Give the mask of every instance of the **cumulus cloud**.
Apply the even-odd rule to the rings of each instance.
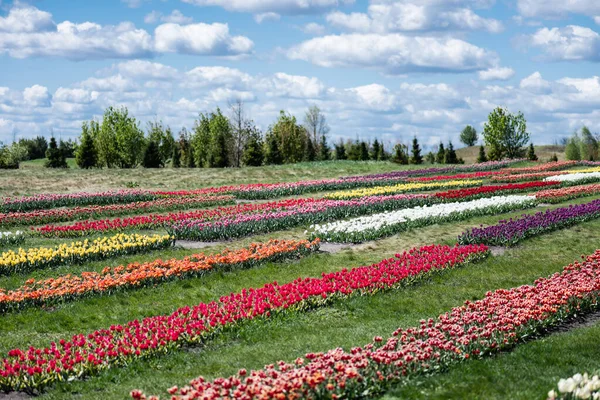
[[[371,1],[367,13],[354,12],[349,14],[337,11],[328,14],[326,18],[331,25],[343,29],[356,32],[373,33],[406,32],[416,32],[444,30],[482,30],[496,33],[504,30],[501,22],[495,19],[483,18],[465,6],[473,2],[465,1],[419,1],[413,0],[385,1]]]
[[[600,35],[590,28],[574,25],[570,25],[560,28],[543,28],[528,36],[524,36],[522,42],[527,46],[538,48],[542,51],[545,57],[551,60],[566,60],[575,61],[579,60],[596,61],[600,61]]]
[[[517,0],[517,7],[520,14],[527,17],[537,17],[550,18],[563,17],[569,14],[581,14],[589,16],[593,16],[600,15],[600,2],[593,0],[546,0],[542,1],[536,0]]]
[[[264,90],[269,97],[277,97],[306,98],[317,98],[324,92],[325,87],[321,81],[314,77],[310,77],[294,75],[289,75],[285,73],[276,73],[271,77],[261,80],[257,86]]]
[[[260,24],[264,21],[276,21],[280,19],[281,18],[280,14],[272,12],[265,12],[267,13],[263,13],[255,14],[254,17],[255,21]]]
[[[287,53],[290,59],[304,60],[323,67],[350,67],[348,66],[375,68],[389,74],[399,74],[416,71],[421,72],[466,72],[482,70],[492,67],[497,63],[497,56],[493,53],[459,39],[411,36],[406,36],[398,34],[346,34],[327,36],[311,39],[291,48]]]
[[[26,103],[33,106],[45,106],[49,104],[50,99],[50,95],[47,88],[36,84],[30,87],[24,89],[23,93],[23,97]]]
[[[253,42],[245,36],[231,36],[227,24],[213,23],[181,24],[189,20],[176,10],[164,19],[181,22],[170,22],[160,25],[156,28],[153,36],[145,30],[137,28],[130,22],[124,22],[117,25],[102,25],[90,22],[76,23],[65,21],[55,25],[51,20],[51,15],[32,7],[11,9],[7,17],[0,20],[0,48],[0,54],[7,54],[12,57],[23,58],[38,56],[59,57],[76,60],[112,58],[148,58],[160,53],[173,52],[200,55],[235,56],[247,54],[253,49]]]
[[[320,13],[345,4],[351,4],[355,0],[250,0],[183,0],[184,2],[200,6],[217,6],[229,11],[241,12],[257,14],[266,13],[274,13],[282,15],[291,15]]]
[[[164,15],[160,12],[155,10],[147,14],[144,18],[144,22],[148,24],[152,24],[156,23],[160,21],[168,23],[185,24],[189,24],[193,22],[193,18],[185,16],[181,11],[175,9],[168,15]]]
[[[514,76],[515,72],[512,68],[504,67],[493,67],[495,68],[490,68],[486,70],[480,71],[478,73],[479,79],[486,81],[497,80],[508,80]]]
[[[307,34],[312,35],[318,36],[319,35],[323,35],[325,32],[325,28],[323,25],[313,22],[307,24],[302,27],[302,31]]]

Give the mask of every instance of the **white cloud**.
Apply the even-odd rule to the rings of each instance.
[[[151,1],[149,0],[120,0],[124,3],[129,7],[132,8],[139,8],[143,3]]]
[[[50,97],[48,90],[46,87],[38,85],[34,85],[24,89],[23,93],[23,97],[25,101],[28,105],[37,106],[44,106],[49,105]]]
[[[274,97],[308,98],[317,98],[324,92],[325,87],[321,81],[314,77],[310,77],[294,75],[289,75],[281,72],[273,75],[272,77],[263,80],[257,85],[266,92],[267,96]]]
[[[542,1],[538,0],[518,0],[517,3],[518,10],[521,15],[528,17],[548,17],[550,18],[563,17],[569,14],[581,14],[591,16],[595,16],[600,14],[600,2],[593,0],[546,0]]]
[[[245,91],[231,90],[233,89],[219,87],[209,92],[209,96],[214,102],[223,103],[230,101],[236,100],[240,100],[246,102],[253,102],[256,98],[254,93],[249,91]]]
[[[148,24],[152,24],[157,23],[160,19],[162,15],[162,13],[158,11],[154,10],[153,11],[145,15],[144,20],[145,23]]]
[[[332,35],[311,39],[291,48],[287,53],[289,58],[304,60],[323,67],[360,67],[377,68],[388,74],[398,74],[415,71],[424,72],[465,72],[481,70],[494,66],[497,62],[497,56],[493,53],[458,39],[444,38],[406,36],[398,34],[379,35],[375,34],[347,34],[343,35]]]
[[[193,18],[185,16],[181,11],[175,9],[168,15],[164,15],[160,12],[155,10],[147,14],[144,18],[144,22],[148,24],[153,24],[159,21],[168,23],[185,24],[189,24],[193,22]]]
[[[318,36],[319,35],[323,35],[325,32],[325,28],[324,26],[314,22],[310,22],[312,23],[308,23],[302,27],[302,31],[307,34],[312,35]]]
[[[480,71],[478,73],[479,79],[486,81],[495,80],[508,80],[514,76],[515,72],[512,68],[504,67],[494,67],[486,70]]]
[[[83,104],[87,104],[91,103],[99,97],[99,93],[100,92],[77,88],[67,88],[59,87],[55,92],[53,96],[53,102],[61,102]]]
[[[368,107],[376,110],[387,111],[393,109],[396,105],[396,96],[392,94],[388,88],[380,84],[372,84],[351,88],[346,90],[356,95],[360,102]]]
[[[349,14],[337,11],[328,14],[326,18],[331,25],[343,29],[356,32],[373,33],[406,32],[417,32],[443,30],[483,30],[495,33],[502,31],[503,27],[502,23],[495,19],[484,18],[476,14],[470,8],[462,7],[471,2],[463,1],[452,1],[448,2],[434,1],[401,0],[392,2],[384,1],[374,1],[369,5],[367,13],[354,12]]]
[[[208,66],[206,67],[197,67],[185,73],[185,78],[182,83],[182,85],[195,88],[200,88],[212,86],[215,87],[220,86],[239,89],[248,87],[252,80],[251,76],[237,69],[219,66]]]
[[[532,93],[540,94],[549,93],[551,90],[551,86],[549,82],[543,79],[540,73],[536,71],[529,76],[521,80],[519,86],[522,89],[528,90]]]
[[[199,55],[236,56],[247,54],[252,50],[253,42],[244,36],[230,36],[228,25],[219,23],[207,24],[200,23],[183,25],[179,23],[171,22],[160,25],[155,29],[154,37],[145,30],[136,28],[131,22],[124,22],[114,26],[109,25],[103,26],[92,22],[74,23],[66,20],[55,26],[49,24],[51,16],[32,7],[24,9],[20,8],[12,8],[8,16],[0,21],[0,26],[7,32],[0,34],[0,55],[5,54],[17,58],[24,58],[36,56],[61,57],[74,60],[113,58],[148,58],[164,52],[176,52]],[[176,10],[171,15],[161,18],[172,21],[187,22],[191,20]],[[23,12],[31,18],[27,21],[19,21],[18,18]]]
[[[115,66],[121,75],[131,78],[137,79],[154,80],[169,80],[177,78],[179,73],[175,68],[159,63],[142,60],[132,60],[120,63]]]
[[[263,13],[255,14],[254,17],[255,21],[260,24],[264,21],[276,21],[280,19],[281,18],[280,14],[272,12],[267,12]]]
[[[323,12],[344,4],[352,4],[355,0],[183,0],[184,2],[200,6],[217,6],[229,11],[241,12],[257,14],[266,13],[275,13],[285,15],[308,14]]]
[[[131,80],[124,78],[120,73],[115,75],[109,76],[104,78],[100,78],[92,77],[85,80],[78,85],[86,89],[102,92],[127,92],[132,91],[137,87]]]
[[[544,28],[540,29],[530,36],[525,36],[523,40],[524,44],[532,47],[540,48],[547,58],[554,60],[569,60],[574,61],[579,60],[600,61],[600,35],[596,32],[589,28],[575,25],[569,25],[562,28]]]
[[[39,10],[35,7],[27,6],[22,7],[18,6],[11,9],[6,17],[0,17],[0,32],[7,32],[11,33],[28,32],[47,31],[55,29],[55,25],[52,19],[52,15],[47,12]]]

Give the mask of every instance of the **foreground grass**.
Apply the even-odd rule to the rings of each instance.
[[[503,256],[495,257],[478,264],[447,272],[422,285],[372,296],[359,297],[305,314],[294,313],[266,322],[252,322],[240,331],[226,334],[208,343],[205,348],[184,349],[156,359],[133,362],[128,368],[114,369],[82,382],[61,384],[45,393],[42,398],[54,399],[71,398],[126,398],[129,390],[135,388],[165,394],[164,389],[174,384],[182,385],[199,374],[211,377],[233,374],[240,368],[257,368],[280,359],[291,360],[310,351],[321,351],[340,346],[347,348],[366,343],[375,335],[388,336],[395,328],[415,325],[422,318],[436,316],[468,299],[479,299],[489,290],[512,287],[533,282],[537,278],[557,271],[583,254],[594,252],[600,241],[600,220],[526,241],[522,246],[508,250]],[[300,276],[317,276],[322,272],[371,263],[417,244],[427,244],[452,240],[456,233],[454,225],[441,225],[418,230],[407,234],[360,246],[332,255],[320,254],[292,263],[272,264],[249,270],[210,274],[204,278],[170,283],[151,288],[63,305],[52,310],[33,310],[3,316],[0,328],[0,352],[4,353],[12,347],[28,345],[44,345],[50,341],[148,315],[148,309],[153,315],[169,312],[178,306],[195,304],[247,287],[256,287],[270,281],[286,282]],[[543,370],[537,368],[536,373],[542,375]],[[574,366],[566,363],[565,368]]]

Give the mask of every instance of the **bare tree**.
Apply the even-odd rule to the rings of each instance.
[[[250,132],[248,128],[251,123],[246,117],[244,110],[244,104],[241,99],[237,99],[234,101],[229,103],[231,114],[232,139],[231,148],[232,166],[240,168],[244,149]]]
[[[305,115],[304,122],[305,127],[315,146],[319,146],[318,145],[322,136],[326,136],[330,129],[327,123],[325,115],[321,111],[317,105],[312,105],[307,111]]]

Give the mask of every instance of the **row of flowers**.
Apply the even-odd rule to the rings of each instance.
[[[598,373],[592,375],[578,373],[573,376],[566,379],[560,379],[557,385],[557,387],[549,392],[547,400],[566,400],[589,399],[596,400],[600,399],[600,377]]]
[[[46,237],[77,237],[102,232],[117,232],[129,229],[150,229],[161,228],[168,224],[179,221],[191,219],[205,221],[216,219],[231,215],[244,214],[274,209],[283,209],[321,201],[321,199],[300,198],[261,203],[246,203],[212,209],[175,212],[164,214],[153,214],[130,217],[98,220],[87,220],[65,225],[47,225],[35,229],[36,233]]]
[[[106,267],[101,273],[85,272],[80,275],[68,275],[36,281],[31,278],[22,287],[6,292],[0,288],[0,313],[19,310],[33,306],[47,306],[90,296],[109,294],[119,291],[159,284],[170,280],[197,277],[216,269],[249,268],[262,263],[302,257],[319,249],[319,239],[313,241],[273,240],[266,243],[252,244],[248,247],[233,251],[226,250],[216,255],[196,254],[181,259],[159,260],[143,263],[133,263],[126,266]]]
[[[535,236],[545,232],[557,230],[600,217],[600,200],[595,200],[588,203],[581,204],[544,211],[533,214],[524,214],[519,218],[499,221],[498,224],[485,227],[473,228],[465,232],[459,236],[458,240],[460,244],[473,243],[484,243],[490,245],[512,246],[529,237]]]
[[[132,254],[170,247],[174,241],[173,237],[169,235],[156,235],[125,234],[121,233],[111,237],[104,237],[92,240],[87,240],[61,244],[54,247],[44,247],[24,249],[20,248],[16,251],[11,250],[3,252],[0,256],[0,274],[9,274],[51,267],[56,265],[80,263],[95,260],[104,259],[120,255]]]
[[[147,201],[156,199],[157,195],[141,190],[117,190],[115,191],[110,191],[91,193],[84,192],[61,194],[42,194],[12,198],[8,197],[0,199],[0,212],[18,212],[61,207],[114,204],[127,203],[139,201]]]
[[[536,192],[536,199],[549,203],[558,203],[572,199],[589,196],[600,194],[600,184],[592,184],[588,185],[584,185],[544,190]]]
[[[463,306],[456,307],[434,319],[421,320],[418,326],[405,329],[399,328],[387,339],[376,336],[371,343],[345,351],[339,348],[317,353],[309,353],[291,363],[281,362],[268,365],[263,369],[250,371],[242,369],[234,376],[206,380],[200,376],[183,388],[171,387],[167,397],[174,400],[202,399],[207,400],[220,398],[235,399],[323,398],[342,399],[371,397],[383,393],[392,383],[405,381],[415,376],[447,370],[457,364],[473,358],[483,358],[514,347],[523,341],[544,333],[548,329],[576,316],[598,310],[600,298],[600,250],[581,262],[570,264],[560,273],[536,280],[534,284],[488,292],[482,300],[466,301]],[[154,396],[147,396],[139,390],[132,390],[131,397],[138,400],[159,399]],[[597,377],[591,383],[585,382],[585,387],[600,387]],[[582,378],[578,385],[584,385]]]
[[[392,235],[414,228],[443,222],[456,221],[478,216],[499,214],[517,209],[528,208],[536,205],[536,197],[530,196],[508,195],[510,196],[498,196],[462,202],[424,206],[382,213],[319,225],[311,226],[310,237],[320,237],[323,241],[336,242],[349,242],[356,243],[373,240]]]
[[[545,182],[537,181],[532,182],[518,183],[499,185],[487,185],[478,187],[458,189],[434,193],[433,197],[447,201],[452,200],[474,199],[488,197],[492,195],[501,195],[520,193],[524,192],[535,191],[536,197],[539,192],[537,189],[561,185],[559,184],[561,183],[549,181]]]
[[[112,367],[127,365],[132,359],[147,358],[174,350],[185,344],[192,345],[201,343],[213,334],[256,318],[267,318],[271,315],[289,310],[303,310],[355,294],[369,294],[410,284],[436,271],[459,266],[470,261],[475,261],[490,254],[485,245],[453,246],[432,245],[414,249],[373,265],[324,274],[318,278],[301,278],[285,284],[269,283],[260,288],[248,289],[222,297],[216,301],[181,308],[169,315],[160,315],[132,321],[124,325],[115,325],[86,334],[77,334],[50,344],[47,348],[30,347],[10,350],[0,364],[0,390],[34,392],[57,381],[79,379]]]
[[[14,231],[16,232],[8,231],[3,231],[5,232],[0,231],[0,246],[4,246],[15,245],[22,243],[25,239],[25,234],[21,231]]]
[[[577,172],[577,173],[557,175],[544,178],[545,181],[556,181],[568,183],[569,182],[575,182],[579,184],[584,183],[588,183],[600,181],[600,172],[582,172],[584,173]]]
[[[497,171],[482,171],[466,173],[462,173],[449,175],[438,175],[418,177],[406,178],[406,182],[426,182],[447,180],[466,179],[474,179],[487,178],[493,176],[500,175],[504,175],[507,173],[503,171]]]
[[[116,215],[131,214],[150,211],[159,212],[184,209],[209,207],[230,204],[234,202],[233,196],[229,195],[213,196],[197,196],[173,198],[165,198],[141,202],[135,202],[123,204],[113,204],[97,206],[92,206],[39,210],[20,212],[0,213],[0,226],[29,225],[35,225],[69,221],[86,218],[96,218]]]
[[[417,182],[407,183],[403,183],[387,186],[378,186],[371,188],[364,188],[347,191],[336,192],[325,195],[324,198],[339,200],[356,198],[368,196],[388,195],[400,193],[419,191],[425,191],[443,188],[462,187],[468,187],[480,185],[483,181],[479,180],[451,180],[453,181],[433,182],[423,183]]]
[[[490,178],[490,182],[505,183],[509,183],[530,181],[543,180],[543,179],[561,174],[566,174],[568,171],[549,171],[547,172],[529,173],[525,174],[505,175],[494,176]]]

